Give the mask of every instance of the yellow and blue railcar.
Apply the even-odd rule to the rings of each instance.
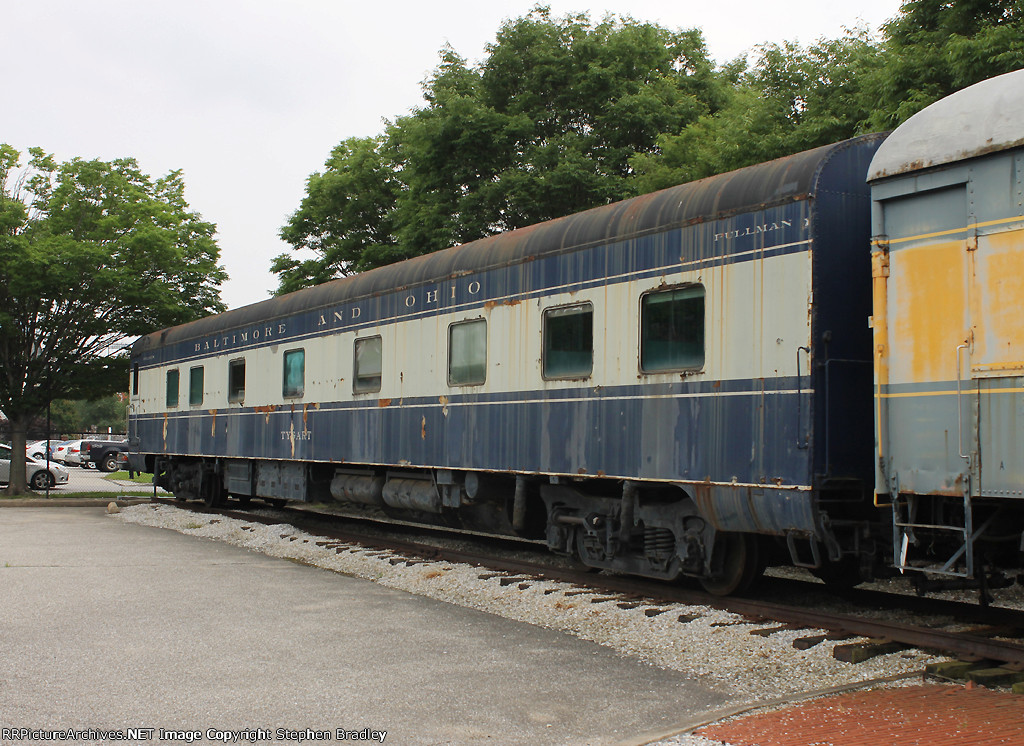
[[[875,154],[870,170],[873,217],[874,344],[876,432],[876,488],[878,504],[892,510],[894,562],[899,569],[975,577],[979,541],[1001,555],[1020,553],[1024,501],[1024,70],[977,83],[926,108],[895,130]],[[927,548],[941,549],[926,557]]]

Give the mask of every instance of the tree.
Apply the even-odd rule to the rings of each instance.
[[[271,270],[280,275],[279,294],[325,282],[344,272],[357,272],[400,259],[394,229],[394,205],[401,187],[391,165],[383,153],[383,138],[349,138],[334,148],[323,173],[314,173],[307,181],[307,193],[300,208],[281,232],[281,237],[295,248],[312,251],[314,257],[300,262],[288,253],[274,257]]]
[[[217,286],[227,277],[218,264],[219,250],[213,238],[215,226],[187,208],[181,171],[174,171],[154,181],[130,158],[108,161],[74,159],[61,164],[38,148],[31,149],[27,170],[19,173],[21,154],[9,145],[0,144],[0,407],[10,420],[14,458],[8,491],[13,495],[25,491],[23,460],[27,422],[56,398],[92,399],[123,389],[127,380],[127,360],[120,348],[128,338],[224,309]]]
[[[882,63],[864,82],[864,97],[873,104],[871,114],[865,118],[867,128],[875,130],[892,129],[928,105],[956,91],[985,79],[1024,67],[1024,3],[1019,0],[905,0],[898,15],[884,27],[885,39],[882,46]]]
[[[865,31],[853,31],[836,40],[821,40],[807,48],[791,43],[761,45],[754,66],[747,69],[745,61],[733,62],[721,72],[732,81],[726,102],[717,112],[706,115],[678,132],[667,131],[659,137],[659,151],[633,156],[639,190],[647,192],[755,164],[854,136],[862,130],[864,120],[871,114],[872,105],[863,91],[865,77],[879,65],[877,48]]]
[[[282,238],[311,257],[302,261],[285,253],[274,260],[273,270],[280,275],[279,293],[636,195],[631,157],[656,151],[659,133],[676,132],[719,108],[726,95],[710,61],[700,31],[671,31],[657,25],[611,16],[594,25],[584,13],[553,20],[548,9],[539,6],[524,17],[503,23],[481,64],[470,65],[451,48],[442,49],[440,63],[424,85],[425,106],[388,124],[380,137],[344,141],[332,153],[323,171],[308,178],[306,197],[281,231]]]

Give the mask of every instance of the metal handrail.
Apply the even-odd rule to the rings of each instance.
[[[958,430],[958,453],[960,458],[970,461],[970,455],[963,452],[962,429],[962,400],[961,377],[962,364],[961,361],[961,350],[968,348],[969,344],[965,342],[957,346],[956,351],[956,367]]]

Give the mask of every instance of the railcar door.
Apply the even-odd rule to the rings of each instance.
[[[916,191],[880,201],[885,234],[876,240],[874,261],[875,289],[874,315],[879,459],[881,472],[879,493],[962,496],[970,479],[969,456],[976,448],[969,433],[974,430],[961,397],[970,330],[969,325],[966,239],[968,219],[966,187],[964,183],[924,192]]]

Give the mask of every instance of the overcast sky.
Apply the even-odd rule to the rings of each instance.
[[[268,268],[273,257],[288,248],[277,236],[281,226],[302,201],[306,177],[321,168],[332,147],[347,137],[379,134],[383,122],[422,104],[420,84],[438,63],[438,51],[447,43],[469,61],[479,61],[503,20],[524,15],[536,4],[531,0],[290,0],[30,0],[0,0],[4,73],[0,81],[0,140],[22,151],[37,145],[61,159],[134,157],[152,177],[182,168],[190,207],[218,226],[218,241],[229,278],[222,296],[231,309],[267,298],[277,281]],[[595,21],[612,11],[673,28],[702,28],[712,58],[723,63],[764,42],[798,41],[803,44],[839,36],[845,28],[864,26],[874,32],[898,11],[900,0],[860,0],[854,4],[817,0],[720,0],[610,0],[597,4],[584,0],[551,0],[553,15],[587,11]]]

